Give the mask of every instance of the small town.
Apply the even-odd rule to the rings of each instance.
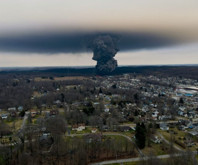
[[[0,165],[198,165],[198,31],[198,0],[80,0],[0,0]]]
[[[83,76],[73,77],[33,77],[26,79],[20,77],[16,78],[10,78],[1,82],[0,123],[0,146],[7,149],[9,153],[14,153],[17,147],[21,148],[21,153],[26,154],[27,158],[36,156],[39,160],[38,154],[48,157],[51,153],[50,161],[64,160],[63,155],[67,155],[69,162],[75,164],[73,161],[84,160],[85,164],[94,164],[94,162],[108,161],[112,159],[137,158],[147,156],[167,156],[171,153],[178,153],[187,152],[196,153],[198,150],[198,82],[197,80],[180,77],[170,77],[136,74],[135,73],[112,76],[95,76],[87,77]],[[9,96],[5,95],[9,92]],[[67,145],[68,141],[71,144]]]

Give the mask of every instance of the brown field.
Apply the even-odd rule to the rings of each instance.
[[[45,78],[37,77],[33,80],[35,81],[63,81],[78,80],[84,80],[89,78],[82,76],[67,76],[65,77],[54,77],[54,79],[53,80],[49,78]]]

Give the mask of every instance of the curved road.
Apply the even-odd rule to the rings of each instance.
[[[133,144],[136,148],[140,156],[141,157],[145,157],[145,156],[142,151],[138,148],[136,144],[132,139],[131,137],[118,133],[102,133],[102,135],[106,135],[109,136],[107,135],[112,136],[121,136],[127,139],[132,143],[133,143]],[[65,135],[68,136],[72,137],[77,136],[87,135],[90,133],[85,133],[87,134],[77,134]]]
[[[91,165],[104,165],[118,163],[136,162],[143,160],[147,160],[151,158],[152,157],[148,157],[143,154],[141,150],[137,147],[137,149],[141,157],[135,158],[122,159],[116,160],[111,160],[99,162],[90,164]],[[169,155],[171,154],[167,154],[165,155],[160,155],[155,157],[155,158],[164,159],[172,157],[170,156],[175,156],[175,157],[183,155],[181,154],[177,154]],[[126,138],[130,141],[134,143],[135,144],[131,138],[125,135],[114,133],[107,133],[103,135],[117,135],[122,136]],[[162,138],[165,143],[170,144],[170,142],[164,138],[162,134],[158,133],[158,135]],[[179,151],[184,151],[178,147],[179,146],[173,145],[173,147]],[[195,154],[198,152],[195,152],[197,151],[193,152]]]
[[[166,143],[170,145],[171,145],[171,142],[170,142],[164,138],[164,136],[160,133],[158,131],[157,135],[158,133],[158,137],[159,135],[161,139]],[[183,150],[173,143],[173,146],[176,150],[181,151],[185,151]]]
[[[92,163],[89,165],[105,165],[109,164],[122,163],[134,162],[138,162],[143,160],[147,160],[153,157],[145,157],[143,158],[139,157],[137,158],[122,159],[117,160],[113,160],[105,161],[96,163]],[[163,155],[155,156],[154,158],[162,159],[166,159],[171,157],[171,156],[175,157],[182,156],[182,154],[172,154],[174,155],[166,154],[168,155]]]

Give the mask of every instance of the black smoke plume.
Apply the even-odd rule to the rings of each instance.
[[[131,51],[143,49],[150,49],[167,46],[179,44],[181,42],[175,38],[158,34],[154,34],[139,32],[126,32],[122,31],[118,32],[87,32],[77,31],[72,33],[68,32],[58,32],[50,31],[52,32],[40,33],[32,32],[27,34],[7,35],[0,36],[0,52],[28,53],[29,56],[33,53],[45,54],[46,55],[64,53],[72,53],[73,55],[77,55],[82,52],[89,52],[91,49],[93,52],[93,60],[97,61],[96,69],[97,73],[101,75],[108,74],[114,71],[117,66],[117,62],[114,58],[119,49],[120,48],[120,51]],[[118,47],[118,40],[119,42],[119,48]]]
[[[176,39],[167,36],[163,36],[158,34],[154,34],[138,32],[121,32],[123,31],[117,32],[79,32],[72,33],[66,32],[55,32],[51,32],[41,33],[36,33],[22,34],[12,35],[14,36],[6,35],[0,36],[0,51],[3,52],[31,53],[42,53],[46,54],[67,53],[72,53],[76,55],[82,52],[87,52],[87,47],[90,43],[93,43],[94,39],[97,41],[97,38],[108,36],[112,39],[112,43],[116,44],[119,37],[119,45],[120,51],[131,51],[143,49],[150,49],[167,46],[178,44],[181,42]],[[93,51],[93,46],[92,49]]]
[[[93,40],[89,46],[93,52],[93,60],[97,61],[97,63],[96,67],[97,73],[102,74],[108,74],[114,71],[118,65],[116,60],[114,58],[118,51],[119,51],[118,44],[118,38],[110,36],[111,35],[102,35],[100,36],[99,36],[94,39]]]

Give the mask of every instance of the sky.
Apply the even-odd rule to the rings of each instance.
[[[80,47],[87,47],[82,42],[84,37],[100,33],[113,33],[120,36],[120,51],[116,56],[119,65],[150,65],[183,64],[198,64],[198,0],[85,0],[81,1],[77,0],[49,0],[45,1],[39,0],[0,0],[0,67],[33,66],[92,66],[96,64],[92,59],[92,53],[88,50]]]

